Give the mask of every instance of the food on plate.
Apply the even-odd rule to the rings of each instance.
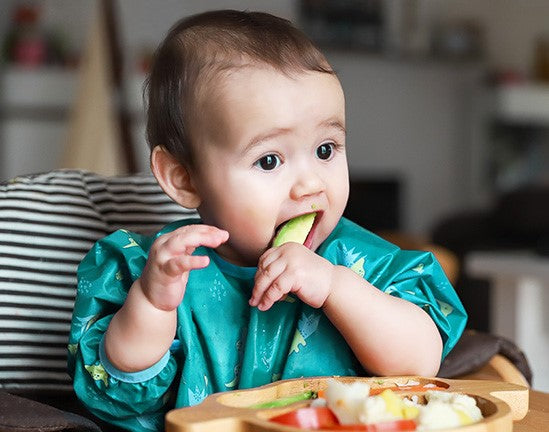
[[[334,413],[342,424],[356,423],[364,400],[369,397],[370,387],[368,384],[359,381],[349,384],[345,384],[335,380],[330,380],[327,388],[325,392],[325,398],[327,405]]]
[[[376,432],[416,431],[416,423],[412,420],[399,420],[374,424],[341,424],[331,410],[326,407],[308,407],[294,410],[277,416],[270,419],[270,420],[279,424],[311,430],[337,430]]]
[[[300,244],[304,243],[313,225],[317,213],[308,213],[291,219],[282,226],[273,240],[273,246],[276,247],[288,242],[295,242]]]
[[[256,404],[250,406],[250,408],[257,409],[264,409],[269,408],[282,407],[301,401],[312,399],[317,397],[316,393],[310,390],[298,394],[286,397],[279,398]]]
[[[480,421],[483,417],[481,412],[476,403],[475,399],[464,394],[438,391],[428,391],[425,396],[428,403],[420,408],[418,420],[419,424],[427,425],[429,429],[437,429],[455,427],[471,424]]]
[[[418,382],[410,382],[380,389],[372,389],[367,383],[358,381],[348,384],[334,379],[328,381],[327,388],[317,393],[317,398],[312,401],[309,407],[297,409],[272,418],[269,420],[298,427],[318,430],[325,429],[349,430],[385,431],[435,430],[469,425],[481,421],[483,417],[475,399],[465,394],[446,391],[432,384],[422,385]],[[403,391],[407,393],[398,394]]]
[[[307,407],[294,410],[277,416],[270,419],[270,420],[280,424],[308,429],[322,429],[331,428],[339,424],[337,418],[329,408],[325,407]]]

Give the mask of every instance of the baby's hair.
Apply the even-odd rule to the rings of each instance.
[[[147,108],[147,139],[151,148],[161,145],[182,164],[193,165],[192,136],[190,126],[199,113],[198,101],[202,90],[214,83],[219,74],[241,66],[257,63],[271,66],[284,73],[312,71],[334,74],[325,57],[305,34],[292,25],[290,21],[266,13],[229,10],[221,10],[202,13],[182,19],[174,25],[156,51],[151,70],[145,89]]]

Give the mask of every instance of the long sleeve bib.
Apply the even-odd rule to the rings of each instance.
[[[86,256],[79,267],[79,283],[69,342],[69,370],[74,379],[75,390],[84,403],[99,417],[132,430],[162,430],[164,412],[171,408],[197,404],[211,393],[258,386],[281,379],[309,376],[333,375],[352,376],[366,373],[343,338],[320,309],[311,308],[292,295],[276,303],[268,311],[262,312],[248,305],[256,269],[236,266],[221,259],[214,250],[201,247],[195,253],[210,256],[210,264],[205,268],[190,273],[184,298],[177,311],[178,321],[176,337],[169,352],[156,364],[144,371],[128,373],[117,370],[107,359],[102,346],[103,336],[114,313],[121,307],[132,284],[141,274],[154,238],[186,224],[199,222],[189,220],[170,224],[152,238],[121,230],[99,241]],[[347,266],[382,291],[414,303],[425,310],[437,325],[444,343],[443,357],[451,350],[461,335],[466,323],[466,314],[459,299],[434,256],[429,252],[404,251],[343,218],[332,233],[316,252],[334,264]]]

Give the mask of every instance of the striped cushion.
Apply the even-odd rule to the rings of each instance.
[[[165,195],[150,174],[121,177],[105,177],[89,172],[69,170],[58,170],[47,173],[16,178],[0,185],[0,388],[23,391],[56,390],[71,390],[71,383],[66,371],[67,343],[76,285],[76,269],[80,261],[96,240],[119,228],[150,234],[172,220],[196,216],[194,211],[181,208]]]

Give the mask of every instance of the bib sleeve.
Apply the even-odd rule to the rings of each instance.
[[[162,430],[165,412],[169,409],[170,389],[179,366],[175,356],[168,351],[158,363],[143,371],[129,373],[117,370],[107,359],[103,349],[103,337],[114,314],[124,303],[129,289],[134,281],[140,276],[147,259],[149,249],[153,239],[123,230],[119,230],[97,242],[83,260],[78,269],[78,285],[69,338],[68,368],[73,381],[75,392],[88,409],[100,418],[119,426],[136,431]]]

